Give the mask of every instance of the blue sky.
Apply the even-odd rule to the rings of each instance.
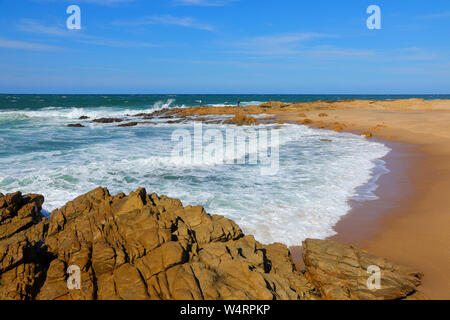
[[[301,94],[314,93],[450,93],[450,4],[448,0],[371,1],[353,0],[340,1],[322,0],[309,1],[299,0],[272,1],[262,0],[98,0],[70,1],[60,0],[2,0],[0,6],[0,92],[5,93],[297,93]],[[381,8],[381,30],[370,30],[366,27],[367,7],[373,3]],[[71,3],[81,7],[81,30],[68,30],[66,9]]]

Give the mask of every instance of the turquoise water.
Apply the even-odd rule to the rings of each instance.
[[[244,154],[233,155],[233,163],[214,162],[210,163],[194,163],[175,161],[173,155],[175,145],[174,134],[180,130],[192,136],[192,144],[197,143],[193,122],[168,123],[166,119],[153,119],[151,123],[130,127],[119,127],[115,124],[92,123],[91,119],[103,117],[118,117],[128,121],[142,121],[132,114],[154,111],[163,108],[196,106],[199,99],[203,99],[205,106],[234,105],[239,98],[242,105],[257,104],[269,99],[290,102],[362,98],[367,99],[393,99],[408,96],[310,96],[268,95],[34,95],[0,95],[0,192],[4,193],[19,190],[28,193],[42,193],[46,198],[44,209],[50,211],[81,194],[101,185],[109,188],[112,193],[131,191],[144,186],[148,191],[179,198],[186,204],[203,205],[209,213],[221,214],[233,219],[248,233],[254,234],[258,240],[267,243],[276,241],[296,246],[307,237],[323,238],[334,234],[333,227],[349,209],[348,199],[366,200],[374,199],[375,177],[385,171],[382,159],[390,150],[384,145],[355,135],[324,130],[317,130],[295,125],[264,125],[257,128],[245,127],[238,129],[247,133],[253,130],[266,130],[279,136],[276,146],[279,156],[279,166],[273,175],[261,175],[262,163],[240,163],[238,159],[248,159],[252,153],[266,151],[259,143],[254,151],[245,149]],[[203,125],[204,133],[209,129],[224,135],[230,129],[236,131],[236,127],[222,124]],[[85,128],[70,128],[66,124],[82,122]],[[415,96],[428,99],[445,98],[445,96]],[[78,120],[83,115],[90,116],[89,120]],[[208,141],[202,140],[199,144],[208,145]],[[319,140],[330,139],[332,144]]]
[[[449,99],[450,95],[100,95],[24,95],[0,94],[0,110],[36,110],[46,108],[58,108],[62,107],[67,108],[95,108],[100,107],[127,108],[131,106],[136,109],[145,109],[155,105],[155,103],[173,100],[173,106],[193,106],[198,105],[198,100],[203,99],[205,105],[235,105],[239,98],[242,104],[252,104],[264,102],[269,100],[287,102],[309,102],[319,100],[363,99],[381,100],[392,99],[418,98],[429,99]]]

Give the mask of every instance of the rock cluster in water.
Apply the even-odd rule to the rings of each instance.
[[[246,236],[234,222],[222,216],[207,214],[202,207],[184,206],[179,200],[147,193],[143,188],[126,195],[122,193],[111,196],[106,188],[98,188],[69,202],[61,208],[53,211],[49,219],[42,215],[41,210],[44,199],[41,195],[15,193],[4,195],[0,193],[0,299],[397,299],[421,297],[417,289],[421,281],[421,274],[372,255],[362,250],[328,241],[307,239],[303,244],[304,270],[299,270],[294,264],[287,246],[279,243],[264,245],[256,241],[253,236]],[[381,290],[371,290],[366,286],[368,265],[377,265],[381,270]],[[68,266],[77,266],[80,270],[80,289],[68,289]]]

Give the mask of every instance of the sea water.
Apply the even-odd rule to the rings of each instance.
[[[279,139],[279,167],[275,175],[262,175],[258,164],[180,163],[174,162],[172,152],[174,144],[172,137],[174,130],[183,129],[193,132],[193,122],[170,124],[163,119],[154,123],[129,127],[119,127],[115,124],[103,124],[77,119],[84,115],[92,119],[102,117],[120,117],[135,121],[133,114],[166,108],[195,106],[200,98],[208,106],[234,105],[239,97],[242,105],[259,103],[266,100],[305,101],[346,98],[335,96],[242,96],[222,95],[212,96],[177,95],[0,95],[0,192],[6,193],[20,190],[24,193],[39,193],[45,196],[44,209],[48,212],[63,205],[74,198],[99,186],[107,187],[112,194],[131,191],[144,186],[147,191],[178,198],[186,205],[203,205],[209,214],[220,214],[232,219],[248,234],[252,234],[263,243],[280,242],[289,245],[299,245],[306,237],[325,238],[334,234],[333,227],[349,210],[349,199],[364,200],[375,199],[376,177],[386,171],[382,159],[390,150],[383,144],[353,134],[314,129],[294,124],[275,125],[269,124],[261,126],[278,132]],[[228,125],[210,124],[204,127],[225,132]],[[66,124],[82,122],[86,128],[70,128]]]

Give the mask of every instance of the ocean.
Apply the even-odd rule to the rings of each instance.
[[[70,200],[99,186],[107,187],[112,194],[131,191],[144,186],[147,191],[178,198],[186,205],[203,205],[209,214],[219,214],[233,219],[246,233],[255,235],[256,239],[264,243],[280,242],[289,245],[299,245],[306,237],[325,238],[334,234],[333,226],[349,211],[349,199],[364,201],[375,199],[376,178],[387,171],[381,159],[391,150],[386,145],[351,134],[310,128],[291,124],[266,124],[257,127],[276,132],[279,163],[275,174],[261,174],[261,163],[241,163],[238,158],[249,159],[251,152],[260,152],[264,146],[258,144],[256,149],[246,149],[245,154],[236,155],[235,163],[208,162],[208,163],[173,162],[174,134],[176,130],[191,133],[195,141],[193,120],[174,123],[162,118],[149,123],[132,127],[118,127],[116,123],[107,124],[90,122],[95,118],[118,117],[133,121],[133,114],[167,108],[195,106],[201,98],[205,106],[235,105],[239,98],[242,105],[258,104],[268,100],[291,102],[348,99],[387,99],[406,98],[410,96],[227,95],[6,95],[0,95],[0,192],[7,193],[20,190],[24,193],[39,193],[45,196],[44,210],[47,215]],[[232,126],[223,124],[206,124],[203,128],[224,134]],[[71,123],[83,123],[84,128],[67,127]],[[441,98],[438,96],[415,96],[427,99]],[[79,120],[80,116],[89,116],[89,120]],[[322,140],[332,140],[332,144]]]

